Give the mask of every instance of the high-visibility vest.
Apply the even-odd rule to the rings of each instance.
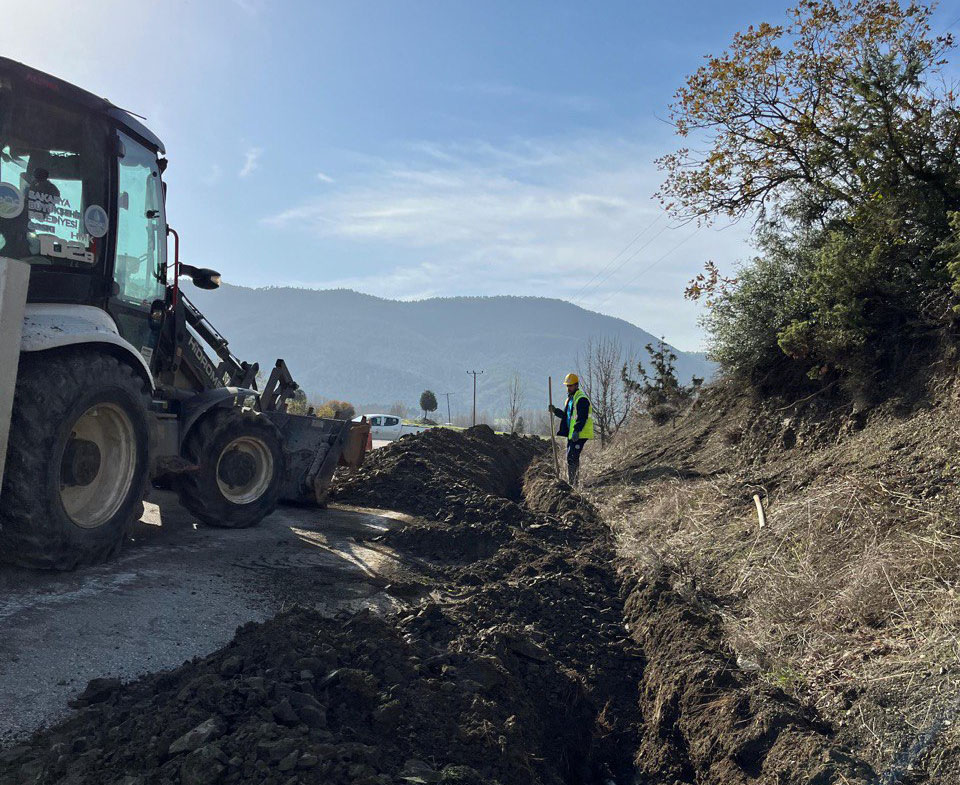
[[[577,417],[576,413],[577,409],[577,403],[579,400],[587,397],[579,388],[572,397],[568,399],[566,409],[569,431],[567,437],[572,439]],[[592,439],[594,436],[593,431],[592,408],[591,403],[588,413],[587,420],[580,432],[580,438],[585,439]]]

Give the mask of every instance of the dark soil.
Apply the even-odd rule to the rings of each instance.
[[[442,428],[433,428],[419,434],[409,435],[369,454],[361,468],[354,473],[337,476],[329,497],[340,502],[389,509],[441,519],[479,518],[474,509],[477,502],[521,501],[523,474],[533,459],[546,454],[548,443],[538,437],[496,434],[489,426],[479,425],[464,431]]]
[[[438,428],[402,438],[370,454],[359,471],[338,477],[331,491],[331,498],[339,502],[394,510],[451,524],[431,527],[413,526],[393,531],[383,538],[386,543],[399,549],[408,549],[446,564],[457,564],[488,558],[510,539],[514,529],[522,527],[527,514],[521,507],[524,473],[533,460],[547,453],[547,442],[536,437],[495,434],[489,426],[479,425],[462,432],[450,429]]]
[[[866,783],[869,771],[832,746],[830,730],[780,694],[739,671],[722,646],[717,622],[699,599],[682,596],[664,575],[621,583],[607,527],[592,506],[530,461],[543,449],[537,440],[499,436],[479,427],[463,434],[438,430],[403,439],[375,454],[359,475],[337,484],[337,499],[426,515],[385,539],[411,560],[411,581],[432,590],[396,617],[380,618],[368,612],[328,619],[306,609],[295,609],[261,625],[246,625],[221,651],[127,685],[108,680],[91,682],[68,721],[0,754],[0,784],[55,783],[110,785],[249,783],[460,783],[466,785],[716,783]]]
[[[836,742],[832,728],[781,691],[738,669],[735,654],[723,645],[721,618],[703,598],[678,592],[668,570],[663,570],[638,583],[628,600],[626,610],[634,637],[649,659],[640,690],[640,707],[647,719],[638,754],[639,769],[653,782],[714,783],[875,783],[875,772]]]

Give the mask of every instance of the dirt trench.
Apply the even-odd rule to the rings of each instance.
[[[87,784],[346,783],[377,785],[424,782],[526,784],[758,783],[867,783],[873,773],[832,744],[831,730],[779,694],[741,674],[722,645],[706,599],[678,590],[667,573],[625,581],[619,574],[608,530],[592,505],[548,475],[539,441],[497,436],[482,428],[408,438],[375,453],[360,475],[338,483],[334,496],[343,501],[389,507],[421,516],[402,528],[370,539],[407,555],[410,571],[391,588],[409,604],[395,616],[366,611],[327,618],[308,608],[296,608],[262,624],[245,625],[228,645],[210,655],[124,685],[114,680],[94,680],[77,699],[75,713],[62,723],[0,753],[0,785],[31,783]]]

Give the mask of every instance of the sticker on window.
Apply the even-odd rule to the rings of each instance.
[[[5,182],[0,182],[0,218],[5,219],[11,219],[17,217],[22,212],[24,205],[24,200],[22,192],[15,185]]]
[[[34,172],[33,181],[28,191],[28,209],[31,221],[47,221],[50,216],[54,214],[61,197],[60,189],[49,179],[49,173],[46,169],[39,167]]]
[[[108,217],[104,208],[99,205],[94,204],[87,207],[84,213],[84,225],[88,234],[92,237],[97,238],[101,238],[107,233],[108,225]]]
[[[84,245],[78,242],[64,240],[54,235],[48,234],[38,234],[37,238],[40,245],[40,255],[55,258],[60,258],[92,265],[95,261],[94,254],[86,249]]]

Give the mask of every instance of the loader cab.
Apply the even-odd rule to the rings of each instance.
[[[31,264],[28,303],[90,305],[110,312],[122,336],[138,350],[151,368],[159,331],[150,317],[152,304],[166,297],[166,228],[161,170],[162,142],[134,118],[101,98],[21,64],[0,57],[0,255]]]

